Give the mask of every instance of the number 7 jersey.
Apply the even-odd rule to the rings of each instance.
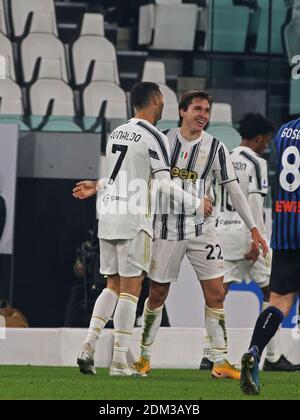
[[[300,249],[300,155],[300,118],[282,126],[275,138],[276,164],[276,187],[274,207],[273,232],[271,245],[273,249],[282,250],[295,250]]]
[[[162,171],[170,172],[169,161],[170,150],[166,136],[159,131],[151,124],[145,120],[133,118],[125,124],[116,128],[108,139],[106,154],[108,162],[108,183],[104,192],[97,200],[97,209],[99,213],[99,237],[108,240],[128,240],[133,238],[142,230],[153,236],[153,220],[155,200],[155,190],[152,195],[152,185],[151,181],[155,174]]]

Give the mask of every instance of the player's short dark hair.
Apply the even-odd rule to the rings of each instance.
[[[213,102],[213,98],[212,97],[208,92],[200,90],[189,90],[183,94],[180,100],[179,107],[179,111],[184,110],[182,111],[187,111],[190,105],[195,98],[203,99],[208,101],[210,106],[212,106]]]
[[[275,127],[272,121],[266,118],[260,113],[248,113],[239,121],[239,125],[238,130],[242,138],[249,140],[253,139],[259,135],[266,135],[275,132]]]
[[[162,93],[158,84],[151,82],[142,82],[137,84],[132,88],[131,93],[131,103],[134,108],[138,110],[144,108],[148,106],[153,96],[161,95]]]

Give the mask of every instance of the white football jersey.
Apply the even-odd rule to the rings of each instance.
[[[249,248],[251,237],[249,230],[246,226],[233,206],[229,195],[222,186],[216,189],[217,198],[216,203],[217,215],[218,219],[217,224],[219,234],[225,260],[236,260],[243,259]],[[268,195],[268,169],[266,160],[261,157],[249,148],[243,146],[239,146],[232,151],[231,158],[242,190],[247,199],[251,193],[258,193],[264,196]]]
[[[154,201],[151,192],[151,180],[158,171],[170,171],[169,162],[170,151],[167,137],[148,122],[144,120],[133,118],[126,123],[116,128],[108,139],[106,155],[108,160],[108,183],[104,192],[99,199],[97,207],[99,215],[99,237],[108,240],[126,240],[131,239],[137,235],[139,231],[143,230],[153,237],[153,227]]]
[[[215,177],[220,184],[224,184],[233,181],[237,179],[227,147],[223,143],[216,139],[211,135],[204,131],[198,139],[191,141],[184,139],[181,135],[179,127],[166,132],[170,144],[171,152],[171,174],[173,181],[177,182],[184,190],[201,198],[206,195],[211,195],[212,183]],[[202,234],[203,219],[193,216],[186,215],[183,207],[180,212],[156,216],[155,225],[155,238],[170,240],[182,240],[194,238]]]

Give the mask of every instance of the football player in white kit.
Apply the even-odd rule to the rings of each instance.
[[[240,372],[228,362],[225,317],[223,305],[225,294],[223,285],[224,263],[218,234],[215,225],[215,217],[207,217],[204,222],[199,224],[195,216],[187,216],[183,208],[181,214],[167,214],[157,217],[155,223],[155,238],[149,278],[151,278],[149,296],[145,303],[143,317],[143,327],[140,358],[134,365],[139,372],[146,373],[150,370],[151,349],[160,325],[163,306],[168,294],[170,285],[177,280],[182,260],[186,255],[196,273],[205,297],[205,325],[212,344],[212,354],[214,362],[212,375],[217,378],[240,379]],[[214,179],[226,189],[239,213],[250,231],[248,247],[249,249],[252,235],[253,245],[247,258],[256,259],[260,242],[263,246],[265,255],[267,251],[267,245],[257,230],[245,197],[238,184],[236,175],[227,148],[223,143],[204,131],[209,120],[212,102],[211,96],[204,91],[190,91],[183,95],[179,107],[180,117],[182,121],[181,128],[169,130],[167,134],[171,148],[171,173],[174,180],[187,191],[191,191],[195,185],[196,181],[200,181],[204,196],[208,196],[211,190]]]
[[[233,205],[227,192],[223,187],[219,186],[216,191],[217,226],[223,251],[225,272],[224,277],[224,286],[227,293],[231,283],[241,283],[244,279],[248,284],[253,280],[261,288],[263,295],[262,311],[269,307],[270,290],[269,286],[271,270],[271,248],[265,259],[261,254],[255,263],[246,259],[244,255],[248,252],[250,236],[249,232]],[[259,230],[267,240],[267,235],[264,220],[264,202],[268,192],[268,167],[267,162],[262,156],[274,134],[275,129],[273,123],[260,114],[251,113],[244,116],[239,125],[239,130],[242,140],[241,145],[232,150],[231,157],[239,182],[244,194],[247,199],[256,224]],[[264,365],[264,370],[271,371],[297,371],[300,367],[291,363],[280,351],[279,340],[279,332],[267,345],[267,353]],[[201,364],[202,369],[209,367],[209,342],[204,351],[204,357]]]
[[[190,215],[197,213],[201,219],[201,213],[210,214],[212,210],[211,202],[207,198],[202,200],[184,191],[171,181],[169,161],[169,146],[167,138],[153,126],[161,117],[163,106],[163,96],[158,85],[150,82],[144,82],[135,86],[131,93],[131,100],[136,112],[135,118],[115,129],[109,138],[106,152],[110,175],[105,190],[98,200],[101,273],[108,276],[107,286],[96,301],[88,333],[77,360],[81,372],[85,374],[95,374],[94,355],[97,339],[114,312],[114,333],[115,337],[113,358],[110,372],[110,376],[144,376],[127,365],[127,352],[134,325],[137,303],[145,273],[149,273],[153,232],[153,215],[154,209],[151,205],[152,179],[159,179],[161,191],[185,207]],[[78,184],[73,192],[73,196],[82,200],[96,194],[97,181],[83,181]]]

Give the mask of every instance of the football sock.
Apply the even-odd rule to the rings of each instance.
[[[202,357],[207,359],[211,361],[212,360],[211,343],[210,339],[206,331],[205,330],[205,334],[203,338],[203,348]]]
[[[144,306],[143,317],[143,326],[141,342],[140,348],[141,354],[140,354],[144,359],[150,360],[152,345],[155,339],[161,324],[163,308],[163,305],[156,309],[152,310],[148,308],[148,303],[149,297],[145,302]]]
[[[263,352],[265,348],[269,342],[273,337],[277,331],[284,318],[283,313],[278,309],[274,307],[269,307],[262,312],[257,321],[255,327],[253,334],[252,339],[250,346],[250,350],[252,350],[259,361]]]
[[[118,301],[118,294],[111,289],[107,288],[102,291],[95,303],[92,316],[89,327],[87,336],[85,342],[86,343],[90,344],[91,348],[95,350],[97,340],[103,329],[108,321],[112,316]]]
[[[126,293],[122,293],[119,295],[119,299],[114,316],[114,333],[115,337],[114,346],[113,363],[118,365],[127,366],[127,355],[130,341],[133,331],[136,313],[138,298],[132,295]]]
[[[274,363],[275,363],[280,359],[281,353],[279,350],[280,344],[280,329],[279,329],[274,336],[267,345],[267,352],[266,357],[269,362]],[[263,302],[262,309],[265,310],[270,306],[268,302]]]
[[[216,309],[210,308],[205,305],[205,325],[208,336],[211,343],[211,347],[212,361],[218,365],[223,363],[227,360],[228,356],[227,351],[227,337],[225,321],[225,313],[224,309]]]

